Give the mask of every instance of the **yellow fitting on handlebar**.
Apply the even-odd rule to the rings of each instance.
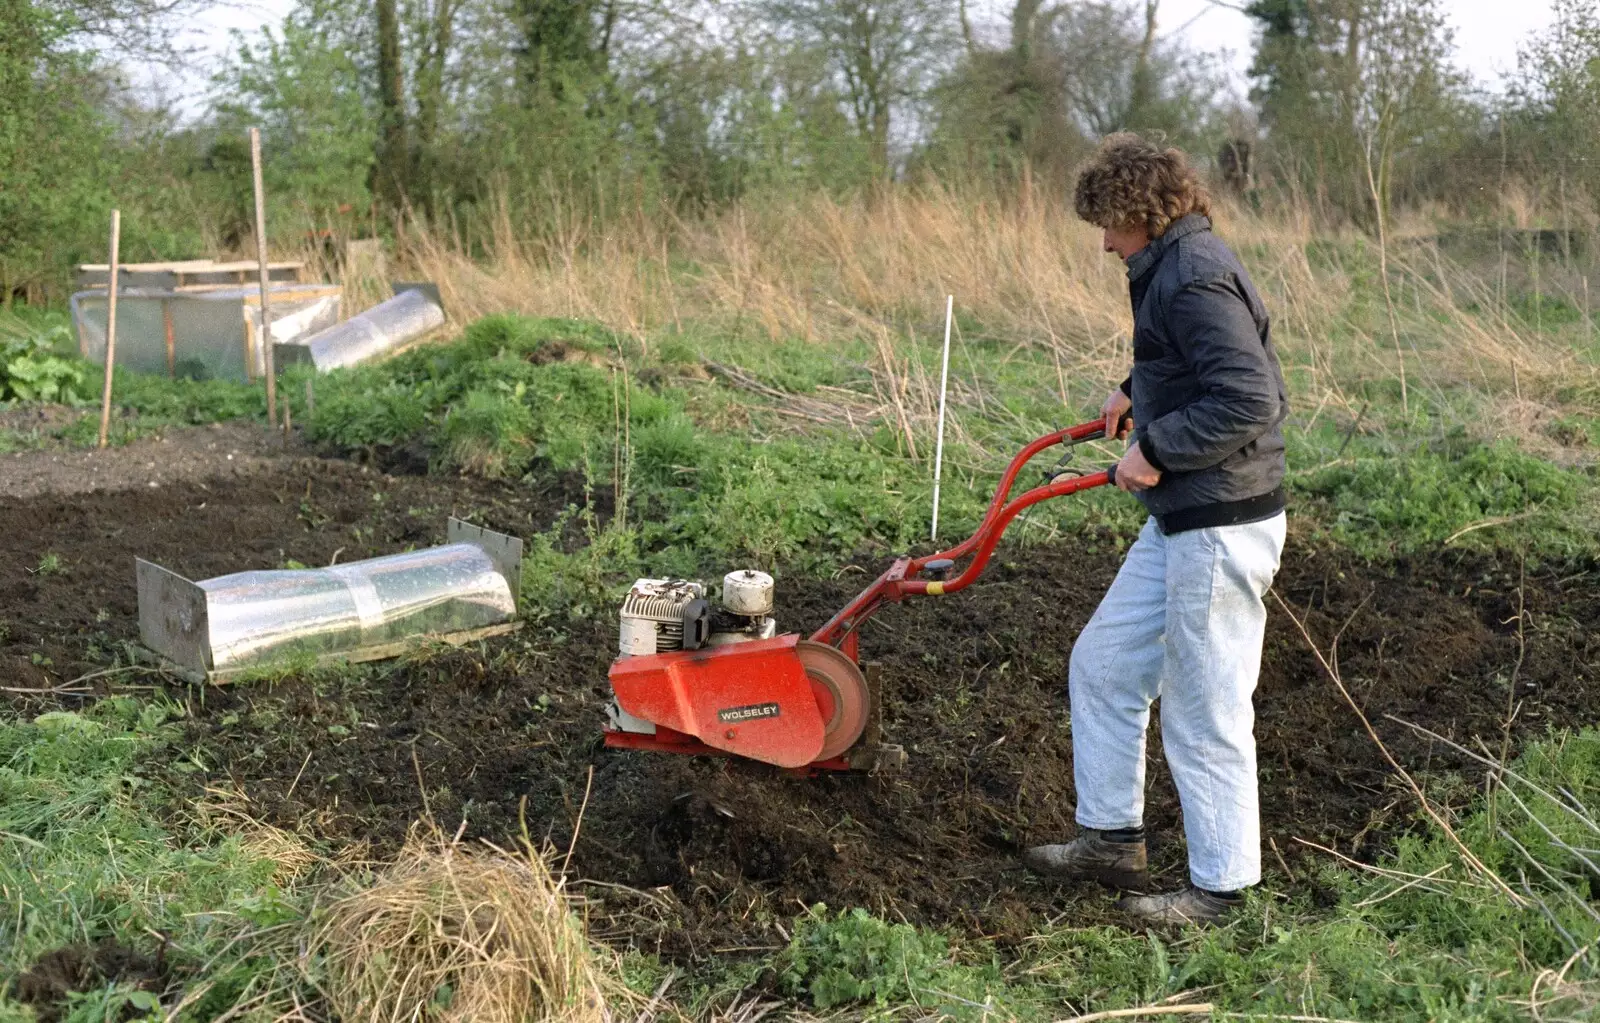
[[[943,595],[945,586],[944,582],[940,581],[929,581],[926,586],[926,595]]]

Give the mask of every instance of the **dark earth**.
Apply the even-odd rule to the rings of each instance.
[[[596,936],[681,959],[784,944],[783,922],[817,901],[1012,942],[1052,921],[1096,923],[1111,918],[1107,893],[1034,880],[1016,865],[1021,846],[1072,834],[1071,736],[1063,692],[1068,649],[1120,562],[1115,538],[1095,535],[1046,546],[1007,546],[987,576],[964,594],[888,608],[863,633],[863,658],[881,665],[886,739],[905,745],[910,764],[898,776],[793,776],[759,764],[605,750],[599,736],[617,630],[611,605],[528,625],[520,634],[425,659],[204,690],[140,675],[189,706],[185,748],[163,762],[191,759],[205,769],[183,774],[152,763],[183,798],[214,785],[239,792],[256,818],[297,833],[323,852],[380,857],[396,850],[427,811],[443,833],[515,844],[523,834],[566,855]],[[138,635],[132,562],[136,554],[196,578],[251,568],[350,560],[438,542],[451,512],[524,536],[547,528],[582,489],[573,481],[505,484],[434,476],[403,476],[328,460],[286,459],[253,475],[112,493],[0,500],[0,675],[11,690],[55,687],[102,667]],[[1394,755],[1443,802],[1464,803],[1483,777],[1466,759],[1384,717],[1390,714],[1463,741],[1476,735],[1498,751],[1512,709],[1511,740],[1596,722],[1600,683],[1600,568],[1592,564],[1522,564],[1516,555],[1444,551],[1372,564],[1293,536],[1276,588],[1327,651],[1339,630],[1337,668]],[[1376,856],[1415,821],[1415,804],[1282,608],[1273,603],[1257,706],[1268,887],[1318,897],[1316,842],[1360,859]],[[779,624],[809,632],[872,578],[883,559],[868,556],[830,580],[779,575]],[[1182,884],[1184,857],[1177,803],[1152,730],[1148,820],[1160,880]],[[105,692],[104,677],[79,684],[88,693],[7,693],[16,711]],[[37,570],[45,553],[56,553],[61,571]]]
[[[15,498],[159,487],[174,483],[253,474],[283,461],[286,456],[305,453],[297,439],[245,422],[220,423],[200,428],[166,430],[105,451],[79,448],[40,430],[65,426],[92,413],[56,406],[0,411],[0,478],[4,482],[3,496]],[[3,454],[7,444],[17,445],[19,438],[28,438],[18,450]]]
[[[13,990],[18,1002],[34,1007],[37,1023],[55,1023],[62,1018],[71,993],[89,991],[112,984],[131,986],[135,991],[160,992],[166,984],[168,971],[162,949],[153,957],[108,939],[104,939],[92,945],[68,945],[45,954],[15,981]],[[123,1013],[125,1019],[135,1014]]]

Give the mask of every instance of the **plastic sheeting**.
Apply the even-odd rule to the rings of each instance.
[[[118,287],[117,365],[138,372],[205,379],[254,380],[264,375],[264,347],[258,343],[261,321],[258,286],[238,286],[186,291]],[[330,285],[273,284],[271,290],[273,340],[280,343],[292,341],[336,323],[340,313],[341,289]],[[71,307],[82,356],[103,364],[106,342],[107,295],[103,288],[72,295]]]
[[[401,291],[392,298],[344,322],[290,343],[279,343],[274,352],[279,367],[299,362],[310,362],[319,371],[353,365],[397,349],[444,325],[445,315],[436,293],[420,287],[413,287]]]
[[[325,568],[247,571],[193,583],[150,562],[137,562],[141,637],[147,648],[195,672],[221,672],[276,660],[371,650],[414,636],[458,633],[501,623],[515,617],[521,541],[452,520],[448,545]]]
[[[454,545],[323,569],[244,572],[198,583],[206,595],[213,669],[223,669],[273,656],[326,652],[385,643],[420,633],[451,633],[498,623],[511,617],[515,609],[508,583],[480,548],[469,544]]]

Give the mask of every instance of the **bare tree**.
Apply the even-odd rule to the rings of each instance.
[[[409,146],[400,23],[395,0],[375,0],[378,86],[381,114],[378,161],[376,165],[378,192],[394,204],[404,203],[407,195],[412,154]]]
[[[417,42],[413,78],[416,103],[417,145],[425,150],[435,142],[445,99],[447,70],[455,48],[458,19],[465,5],[464,0],[414,0],[410,17]]]
[[[1158,22],[1159,0],[1144,0],[1144,27],[1136,53],[1131,76],[1128,118],[1130,124],[1138,124],[1148,117],[1151,108],[1157,100],[1153,53]]]
[[[1518,71],[1511,88],[1511,121],[1518,144],[1512,147],[1525,174],[1534,181],[1553,176],[1557,182],[1573,181],[1593,196],[1600,196],[1600,0],[1556,0],[1553,6],[1554,21],[1550,28],[1530,39],[1519,51]]]
[[[893,122],[897,111],[925,94],[936,71],[949,65],[959,42],[959,15],[946,0],[755,0],[754,10],[779,36],[811,45],[822,55],[839,79],[855,128],[870,144],[873,162],[883,176],[892,169],[890,153]]]
[[[175,66],[193,54],[193,48],[179,43],[179,31],[186,16],[213,5],[214,0],[38,0],[37,7],[53,16],[55,25],[63,34],[62,45],[95,50],[115,56],[122,55]],[[11,26],[2,26],[1,33]]]
[[[1160,130],[1178,137],[1199,135],[1221,84],[1208,59],[1157,39],[1159,0],[1087,0],[1050,9],[1047,23],[1048,41],[1059,67],[1060,88],[1073,117],[1088,134],[1101,135],[1120,130]]]
[[[1391,202],[1397,167],[1438,149],[1442,137],[1463,130],[1466,78],[1450,65],[1451,40],[1439,0],[1259,0],[1247,10],[1263,29],[1252,74],[1258,83],[1253,95],[1261,105],[1270,145],[1283,173],[1302,181],[1317,200],[1367,224],[1384,217]]]
[[[1439,130],[1448,127],[1447,113],[1466,87],[1466,80],[1449,62],[1452,43],[1438,0],[1372,0],[1360,17],[1351,18],[1351,47],[1354,52],[1352,114],[1362,145],[1364,167],[1380,227],[1391,206],[1395,162],[1400,151],[1427,146]]]

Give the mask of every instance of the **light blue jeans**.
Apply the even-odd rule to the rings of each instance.
[[[1128,552],[1117,577],[1072,649],[1069,681],[1078,824],[1087,828],[1106,830],[1140,827],[1143,821],[1147,733],[1152,702],[1160,696],[1163,747],[1179,793],[1193,885],[1211,891],[1233,891],[1260,881],[1261,840],[1252,696],[1258,680],[1265,624],[1264,596],[1277,571],[1285,539],[1286,519],[1283,513],[1261,522],[1194,530],[1165,537],[1152,518]]]

